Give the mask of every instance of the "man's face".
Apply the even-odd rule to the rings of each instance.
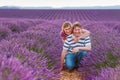
[[[81,33],[81,31],[82,29],[78,27],[75,27],[73,31],[74,36],[79,37]]]
[[[69,26],[65,28],[64,27],[64,32],[68,35],[70,35],[72,31],[71,27]]]

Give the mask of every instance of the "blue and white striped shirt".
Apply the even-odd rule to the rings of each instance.
[[[70,52],[73,48],[78,47],[92,46],[91,45],[91,41],[89,36],[88,36],[84,38],[79,39],[78,42],[76,42],[73,40],[75,36],[72,34],[67,37],[63,46],[63,50],[64,49]]]

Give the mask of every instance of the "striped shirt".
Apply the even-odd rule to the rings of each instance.
[[[63,46],[63,49],[67,50],[69,53],[73,48],[78,47],[92,46],[91,45],[91,41],[89,36],[88,36],[84,38],[81,38],[77,41],[79,42],[76,42],[73,40],[75,36],[72,34],[67,37]]]

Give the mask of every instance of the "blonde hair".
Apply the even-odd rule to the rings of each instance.
[[[69,25],[72,29],[72,23],[68,21],[65,21],[62,26],[62,31],[64,31],[64,28],[68,27]]]

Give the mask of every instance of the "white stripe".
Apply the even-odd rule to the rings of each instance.
[[[78,42],[84,43],[86,41],[84,40],[79,40]]]
[[[86,39],[90,39],[90,37],[88,36],[86,37],[84,38]]]
[[[68,50],[68,48],[64,47],[63,48],[63,49]]]
[[[64,45],[64,46],[69,47],[69,45],[65,44]]]
[[[87,43],[87,44],[84,45],[86,46],[91,46],[91,43]]]
[[[90,42],[90,38],[89,40],[84,41],[86,42]]]
[[[84,44],[76,43],[71,45],[73,47],[79,45],[80,46],[84,46]]]

